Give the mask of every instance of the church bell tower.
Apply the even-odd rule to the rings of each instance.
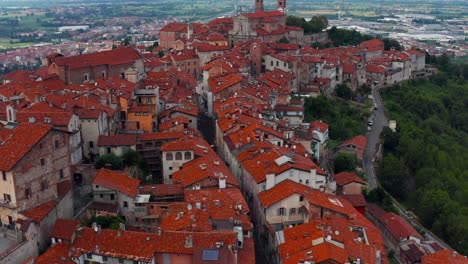
[[[259,12],[263,12],[264,11],[264,7],[263,0],[255,0],[255,13]]]

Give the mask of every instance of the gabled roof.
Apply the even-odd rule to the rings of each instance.
[[[196,232],[183,232],[163,231],[160,235],[152,233],[148,233],[128,231],[119,232],[118,230],[104,229],[97,233],[91,228],[81,228],[82,235],[77,237],[73,246],[76,252],[72,252],[72,257],[78,257],[83,254],[92,253],[97,253],[96,248],[100,255],[117,258],[146,262],[151,262],[155,253],[163,253],[186,254],[190,255],[194,254],[195,249],[200,247],[205,248],[216,248],[216,242],[223,241],[225,246],[237,244],[237,233],[226,231]],[[190,235],[192,239],[192,246],[186,246],[186,240]]]
[[[48,125],[39,124],[21,123],[16,128],[10,129],[5,129],[7,128],[0,129],[0,170],[8,172],[48,133],[52,127]]]
[[[22,212],[20,213],[23,215],[37,223],[40,223],[55,207],[58,203],[57,201],[53,200],[48,202],[47,202],[35,207]]]
[[[440,264],[444,263],[445,264],[466,264],[468,263],[468,259],[464,256],[456,252],[451,250],[445,249],[422,257],[422,264]]]
[[[327,194],[311,188],[311,187],[295,182],[288,179],[276,184],[273,188],[259,193],[258,196],[264,208],[267,208],[273,205],[294,194],[303,195],[308,202],[317,206],[328,209],[332,211],[346,215],[349,213],[352,208],[351,204],[344,200],[335,196]]]
[[[131,47],[122,47],[112,50],[99,52],[95,53],[72,56],[68,57],[61,57],[55,58],[51,61],[59,66],[66,67],[70,69],[76,69],[93,66],[106,65],[116,65],[123,64],[132,63],[138,59],[142,58],[139,52],[135,49]]]
[[[393,236],[398,240],[399,240],[412,236],[420,239],[424,239],[423,238],[406,220],[402,217],[391,212],[389,212],[381,220]]]
[[[309,131],[313,131],[316,130],[322,133],[324,133],[329,129],[329,125],[321,120],[316,120],[312,122],[311,122],[309,126]]]
[[[339,146],[342,146],[353,145],[363,150],[365,149],[367,143],[367,139],[366,137],[362,135],[359,135],[355,137],[346,141]]]
[[[127,195],[131,197],[136,197],[138,188],[140,182],[138,179],[130,178],[124,173],[110,170],[103,168],[97,173],[93,181],[93,184],[102,186],[109,189],[116,190]]]
[[[66,219],[57,219],[55,223],[49,236],[51,238],[55,238],[70,241],[72,240],[72,237],[76,230],[80,225],[80,221],[78,220]]]
[[[160,29],[160,32],[187,32],[187,25],[183,23],[173,22],[171,23],[169,23]]]
[[[41,255],[33,262],[31,263],[38,264],[75,264],[75,262],[71,259],[69,254],[70,246],[66,244],[62,243],[57,243],[54,245],[49,249]]]
[[[336,181],[337,185],[341,186],[354,182],[365,185],[368,184],[357,175],[353,173],[347,172],[341,172],[337,174],[336,174],[333,176]]]

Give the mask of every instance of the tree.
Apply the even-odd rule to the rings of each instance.
[[[394,197],[401,199],[406,199],[408,194],[407,185],[408,183],[406,174],[404,170],[400,161],[392,154],[387,154],[384,158],[382,163],[379,169],[378,177],[380,182],[384,188],[390,192]]]
[[[337,96],[348,100],[352,98],[353,93],[351,89],[345,84],[338,84],[335,89],[335,92]]]
[[[338,173],[344,171],[354,171],[356,168],[355,158],[353,154],[347,153],[339,153],[334,159],[334,173]]]
[[[105,154],[101,156],[99,160],[96,162],[95,167],[98,169],[105,167],[108,164],[110,164],[112,170],[120,170],[124,168],[124,165],[122,157],[116,156],[115,154],[111,153],[107,154]]]
[[[397,132],[393,132],[389,127],[384,127],[382,131],[382,135],[383,141],[384,150],[387,154],[387,152],[395,153],[399,144],[399,136]]]
[[[278,39],[278,43],[289,43],[290,42],[287,38],[283,36],[279,41]]]

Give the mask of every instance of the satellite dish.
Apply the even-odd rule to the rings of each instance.
[[[192,209],[192,205],[189,203],[187,206],[187,210],[191,211]]]

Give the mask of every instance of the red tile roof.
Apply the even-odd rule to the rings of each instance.
[[[198,232],[183,232],[163,231],[161,235],[156,234],[128,231],[122,231],[119,236],[118,230],[104,229],[97,233],[90,228],[82,228],[82,235],[77,237],[73,246],[75,250],[71,257],[77,257],[83,254],[90,253],[94,253],[105,256],[145,262],[151,262],[155,253],[194,254],[195,248],[216,248],[216,242],[223,241],[225,246],[237,244],[237,233],[226,231]],[[191,235],[193,247],[186,247],[186,239]]]
[[[218,93],[228,88],[240,83],[242,80],[242,76],[239,72],[235,74],[230,74],[223,76],[212,78],[209,79],[208,82],[211,89],[214,94]]]
[[[362,135],[359,135],[355,137],[347,141],[346,141],[339,146],[342,146],[353,145],[360,149],[364,150],[366,146],[367,142],[367,138],[366,137]]]
[[[335,196],[327,194],[311,188],[311,187],[295,182],[288,179],[276,184],[273,188],[259,193],[258,195],[259,199],[264,207],[267,208],[273,205],[294,194],[298,194],[303,195],[308,202],[317,206],[328,209],[332,211],[346,215],[349,213],[352,208],[351,204],[344,200]]]
[[[422,264],[443,264],[441,263],[448,264],[467,264],[468,260],[465,256],[461,255],[458,253],[451,250],[445,249],[422,257]]]
[[[362,195],[364,194],[347,194],[339,196],[345,199],[351,203],[354,207],[365,207],[366,205],[366,201],[364,196]]]
[[[324,133],[329,129],[329,125],[321,120],[316,120],[312,122],[311,122],[309,127],[309,131],[317,130],[322,133]]]
[[[136,135],[132,134],[117,134],[119,135],[105,136],[99,136],[98,141],[98,146],[129,146],[136,145],[137,138]]]
[[[136,197],[138,188],[140,182],[138,179],[130,178],[124,173],[116,171],[112,171],[107,169],[102,168],[97,174],[93,180],[93,184],[102,186],[109,189],[116,190],[131,197]]]
[[[398,240],[406,238],[410,236],[413,236],[420,239],[424,239],[423,238],[406,220],[402,217],[391,212],[388,212],[381,220],[385,225],[386,227],[394,237]]]
[[[35,260],[34,264],[75,264],[75,262],[71,260],[69,253],[70,247],[69,245],[62,243],[57,243],[54,245],[48,250],[41,255]]]
[[[22,123],[12,130],[4,128],[0,130],[0,158],[0,170],[8,172],[48,133],[52,127],[48,125],[38,124]]]
[[[342,186],[353,182],[360,183],[364,185],[368,184],[357,175],[353,173],[347,172],[341,172],[337,174],[336,174],[333,176],[336,181],[337,185]]]
[[[149,185],[143,185],[139,186],[139,193],[142,194],[150,194],[153,196],[157,197],[178,196],[183,196],[184,192],[182,185],[178,184],[151,184]]]
[[[37,223],[40,223],[55,207],[58,203],[57,201],[53,200],[48,202],[47,202],[28,210],[21,212],[21,214],[32,220]]]
[[[187,25],[183,23],[173,22],[166,25],[162,28],[161,28],[160,32],[187,32]]]
[[[135,62],[138,59],[142,58],[141,54],[135,49],[131,47],[119,47],[119,48],[112,50],[94,53],[88,54],[79,55],[67,57],[59,57],[52,60],[54,62],[58,65],[63,67],[67,66],[71,69],[75,69],[93,66],[106,65],[115,65],[131,63]]]
[[[57,219],[55,223],[49,236],[51,238],[66,240],[71,242],[73,234],[74,234],[76,230],[80,225],[80,221],[78,220],[66,219]]]
[[[366,67],[366,71],[368,72],[377,73],[385,73],[386,71],[386,70],[385,66],[381,65],[368,64]]]

